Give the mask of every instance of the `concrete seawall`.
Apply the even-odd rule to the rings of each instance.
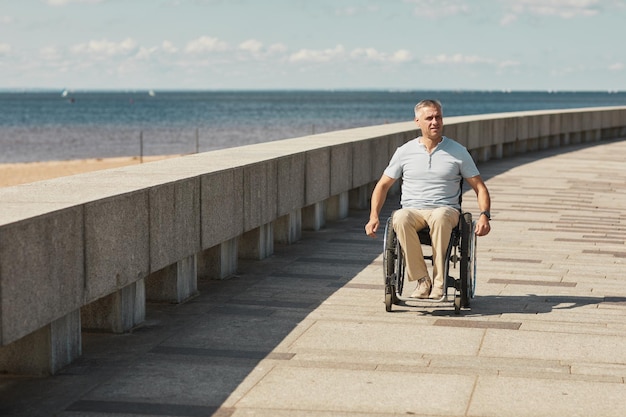
[[[418,135],[414,122],[355,129],[241,147],[0,189],[0,371],[15,373],[54,373],[81,354],[81,329],[126,332],[144,320],[146,299],[179,303],[197,294],[198,279],[223,278],[236,273],[238,258],[262,259],[272,254],[274,242],[291,243],[300,239],[302,230],[320,230],[326,222],[345,217],[351,207],[366,208],[371,190],[396,147]],[[497,114],[446,118],[445,134],[465,144],[478,162],[535,150],[626,136],[626,107]]]

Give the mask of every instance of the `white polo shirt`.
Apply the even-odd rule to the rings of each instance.
[[[397,149],[383,174],[395,179],[402,178],[402,190],[401,203],[402,207],[425,209],[432,209],[443,206],[448,206],[460,209],[459,201],[461,192],[460,182],[462,178],[469,178],[477,176],[479,172],[471,156],[465,147],[457,142],[444,136],[442,140],[433,151],[429,154],[426,148],[420,141],[421,137],[411,140]]]

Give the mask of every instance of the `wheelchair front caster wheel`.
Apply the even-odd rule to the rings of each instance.
[[[385,296],[385,307],[387,312],[388,312],[392,311],[393,297],[392,293],[390,291],[386,291]]]

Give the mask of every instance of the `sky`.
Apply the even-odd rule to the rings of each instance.
[[[0,0],[0,89],[107,90],[237,90],[298,89],[474,90],[626,91],[626,0]]]

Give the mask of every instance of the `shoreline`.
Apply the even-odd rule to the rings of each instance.
[[[127,157],[95,158],[84,159],[17,163],[8,163],[0,164],[0,187],[7,187],[31,183],[33,182],[90,172],[126,166],[133,165],[137,165],[142,163],[139,156],[131,156]],[[180,155],[161,155],[159,156],[143,156],[143,163],[182,156]]]

